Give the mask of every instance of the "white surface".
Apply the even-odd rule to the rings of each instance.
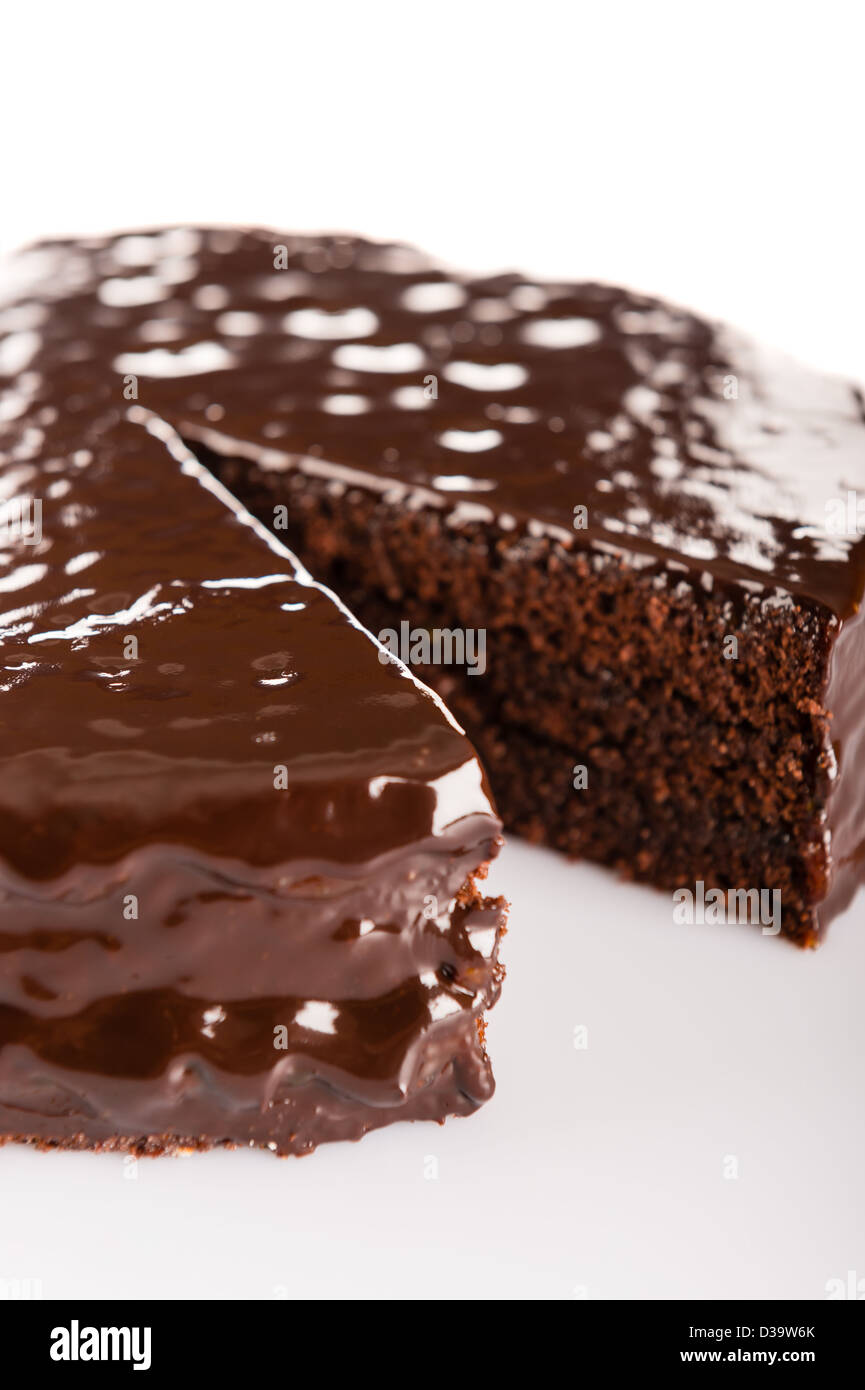
[[[131,1170],[119,1157],[0,1150],[0,1276],[39,1279],[45,1297],[271,1298],[276,1297],[465,1298],[824,1297],[827,1280],[865,1272],[861,1166],[865,1132],[861,1102],[865,1025],[860,993],[865,964],[865,906],[837,922],[824,949],[809,954],[745,926],[676,926],[669,897],[616,881],[604,872],[514,842],[496,866],[494,884],[513,897],[503,998],[490,1017],[489,1044],[499,1084],[494,1100],[474,1116],[437,1125],[397,1125],[351,1145],[324,1146],[309,1158],[280,1160],[264,1152],[217,1153],[175,1160],[142,1160]],[[588,1028],[588,1048],[574,1049],[574,1028]],[[738,1160],[739,1178],[724,1177],[730,1156]]]
[[[152,0],[145,6],[22,7],[4,14],[0,127],[4,132],[2,250],[32,237],[180,220],[258,221],[284,227],[337,227],[412,240],[468,266],[618,279],[722,315],[817,363],[865,377],[861,167],[863,13],[849,4],[668,4],[458,3],[301,6],[247,2],[240,9]],[[245,1153],[139,1164],[130,1179],[120,1159],[0,1150],[0,1279],[41,1279],[44,1296],[508,1296],[823,1296],[827,1280],[865,1271],[862,1187],[865,901],[834,927],[823,951],[806,955],[746,927],[674,927],[669,899],[514,843],[496,869],[496,884],[514,898],[506,987],[488,1034],[500,1090],[472,1120],[392,1129],[298,1162]],[[589,1049],[574,1050],[573,1029],[588,1026]],[[740,1177],[724,1179],[726,1155],[738,1157]],[[427,1155],[438,1158],[439,1178],[424,1178]]]

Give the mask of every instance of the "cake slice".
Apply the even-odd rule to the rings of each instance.
[[[0,479],[3,533],[0,724],[0,1141],[149,1153],[244,1144],[295,1154],[402,1119],[441,1119],[475,1110],[494,1089],[483,1041],[483,1015],[499,994],[503,901],[483,898],[477,884],[498,847],[500,830],[474,750],[437,698],[383,652],[333,595],[312,581],[281,543],[243,511],[190,455],[168,424],[141,404],[129,404],[107,364],[94,360],[86,337],[72,353],[57,318],[41,304],[60,288],[49,278],[34,299],[20,292],[0,309]],[[78,302],[78,334],[85,334],[91,306]]]

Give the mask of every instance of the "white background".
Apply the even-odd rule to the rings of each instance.
[[[647,4],[459,3],[218,6],[150,0],[144,5],[7,6],[2,23],[0,250],[43,235],[182,221],[260,222],[293,229],[337,228],[411,240],[466,266],[620,280],[726,317],[813,362],[864,378],[862,12],[852,4]],[[0,1150],[0,1279],[40,1279],[45,1296],[269,1297],[824,1297],[827,1279],[865,1276],[865,1206],[862,1202],[865,902],[861,897],[815,956],[741,927],[675,927],[668,898],[618,883],[602,871],[513,843],[495,870],[495,886],[513,898],[506,988],[488,1032],[499,1088],[492,1103],[471,1120],[392,1129],[294,1162],[245,1152],[124,1166],[118,1158]],[[588,1049],[573,1048],[576,1026],[588,1027]]]

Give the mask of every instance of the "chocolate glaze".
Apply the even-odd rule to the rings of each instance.
[[[0,1134],[54,1143],[124,1144],[152,1149],[184,1143],[253,1142],[300,1152],[327,1137],[356,1136],[398,1114],[439,1118],[473,1109],[493,1084],[476,1023],[500,990],[497,951],[504,913],[470,887],[470,878],[497,850],[499,827],[475,753],[439,701],[381,651],[329,592],[314,584],[292,555],[236,504],[188,452],[164,413],[126,398],[109,358],[100,355],[99,295],[87,308],[69,262],[70,280],[48,271],[36,290],[9,290],[0,308],[0,469],[5,525],[0,657]],[[41,503],[41,537],[19,525],[19,505],[33,496]]]
[[[865,536],[835,536],[827,523],[826,502],[865,485],[862,396],[855,388],[799,367],[685,311],[617,288],[593,284],[531,283],[517,273],[475,278],[451,272],[410,248],[332,236],[290,237],[278,232],[179,228],[87,242],[43,244],[18,258],[17,332],[32,335],[36,371],[63,366],[87,393],[98,379],[107,402],[115,404],[126,374],[139,378],[139,400],[191,439],[208,439],[220,452],[245,453],[273,469],[300,468],[446,510],[456,524],[473,516],[550,531],[569,543],[593,543],[672,560],[698,570],[815,600],[842,618],[854,614],[865,586]],[[574,506],[588,508],[588,527],[574,536]]]
[[[432,833],[452,789],[460,813],[490,813],[478,766],[460,733],[428,694],[395,666],[385,665],[329,594],[311,583],[287,553],[199,481],[205,474],[170,437],[180,465],[144,424],[110,420],[91,448],[70,449],[82,440],[73,417],[53,424],[40,429],[40,459],[11,461],[6,476],[18,490],[40,488],[44,541],[17,549],[5,603],[4,774],[0,791],[0,829],[6,859],[32,878],[51,878],[81,860],[111,861],[157,837],[265,865],[280,862],[289,843],[294,857],[363,861]],[[284,794],[274,791],[274,769],[287,767]],[[139,652],[127,659],[123,643],[132,634]]]

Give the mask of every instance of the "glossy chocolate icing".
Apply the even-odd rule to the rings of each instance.
[[[848,384],[805,370],[698,316],[644,296],[597,284],[531,283],[517,273],[477,278],[450,272],[413,249],[335,236],[289,237],[277,232],[179,228],[87,242],[44,244],[18,258],[20,333],[32,333],[37,371],[65,364],[88,392],[97,378],[113,403],[127,375],[137,377],[140,403],[171,422],[185,437],[278,469],[297,468],[440,508],[457,524],[473,517],[656,558],[819,602],[843,619],[855,613],[865,587],[865,537],[834,534],[825,504],[865,485],[862,396]],[[589,524],[575,536],[573,509],[586,506]]]
[[[436,1118],[473,1109],[493,1088],[477,1022],[498,995],[501,903],[484,903],[466,882],[496,851],[499,828],[476,755],[442,705],[400,666],[381,660],[379,648],[331,594],[313,582],[292,555],[232,500],[189,453],[163,414],[128,399],[87,322],[97,323],[72,287],[49,275],[35,294],[10,292],[0,311],[0,474],[4,511],[0,743],[0,1133],[62,1143],[254,1142],[300,1152],[326,1137],[353,1137],[399,1113]],[[37,535],[21,524],[21,505],[33,497],[42,505]]]

